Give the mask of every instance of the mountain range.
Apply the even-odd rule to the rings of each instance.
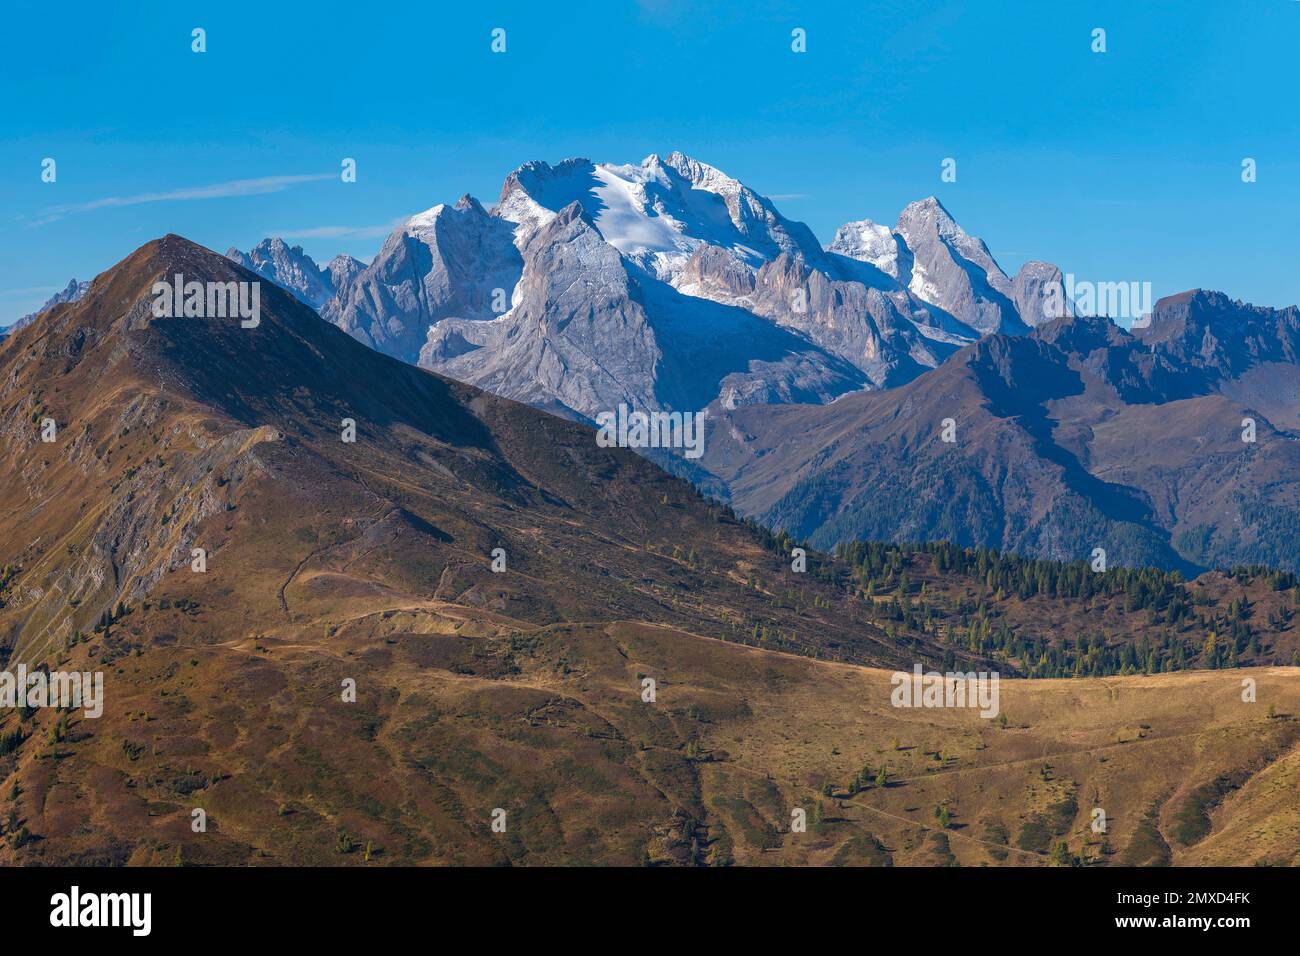
[[[956,547],[855,546],[834,558],[810,551],[800,572],[789,539],[746,521],[627,449],[600,447],[591,428],[399,361],[360,344],[287,292],[265,283],[255,327],[234,318],[156,315],[154,283],[177,276],[209,285],[258,281],[255,272],[175,235],[148,243],[0,345],[0,664],[104,673],[103,716],[44,708],[0,708],[0,861],[25,864],[760,864],[776,862],[842,864],[1284,862],[1295,859],[1293,792],[1298,722],[1294,664],[1300,591],[1294,575],[1248,568],[1186,582],[1177,573],[1090,569]],[[961,708],[915,710],[890,706],[890,671],[915,664],[1080,680],[1007,680],[998,722]],[[1257,664],[1258,702],[1245,703],[1236,664]],[[1088,836],[1094,800],[1115,819],[1105,840]],[[1046,351],[1052,325],[1004,341]],[[807,813],[808,832],[791,827],[793,809]],[[1202,375],[1215,377],[1216,362],[1201,349]],[[1133,389],[1162,379],[1120,376]]]
[[[496,204],[488,209],[470,195],[411,217],[391,234],[368,265],[341,255],[322,268],[301,250],[273,237],[228,257],[280,286],[361,342],[394,358],[581,422],[618,408],[707,412],[706,453],[698,462],[649,451],[655,460],[747,516],[825,548],[864,537],[917,541],[943,538],[1069,561],[1103,548],[1111,561],[1194,571],[1240,563],[1300,568],[1295,458],[1300,428],[1296,309],[1260,309],[1202,289],[1161,300],[1129,330],[1073,307],[1062,270],[1048,262],[1028,261],[1012,278],[933,196],[908,205],[891,228],[865,219],[847,222],[824,249],[806,226],[782,216],[773,202],[715,168],[676,152],[628,166],[572,160],[527,163],[507,176]],[[952,421],[955,441],[942,441],[945,421]],[[1241,441],[1249,418],[1254,441]]]
[[[228,259],[171,235],[147,245],[97,279],[77,302],[59,304],[4,342],[0,435],[7,448],[0,486],[12,507],[5,517],[6,563],[24,574],[7,576],[0,612],[7,655],[30,662],[71,644],[122,605],[149,603],[200,546],[212,568],[186,582],[185,593],[200,598],[252,586],[240,599],[246,613],[291,622],[329,610],[334,619],[347,620],[377,599],[417,607],[448,600],[543,623],[597,617],[690,621],[692,629],[719,636],[749,633],[757,620],[792,649],[865,663],[901,661],[897,646],[857,608],[822,594],[813,627],[802,610],[770,608],[755,583],[778,572],[784,561],[765,535],[628,450],[599,448],[588,428],[404,364],[358,344],[277,287],[267,285],[258,326],[247,330],[239,322],[158,318],[151,313],[153,281],[178,274],[214,284],[257,278]],[[504,577],[491,571],[495,548],[515,573]],[[805,603],[824,585],[810,574]],[[54,423],[53,440],[42,440],[46,422]],[[288,559],[306,543],[311,557]]]
[[[1255,564],[1295,569],[1300,562],[1300,421],[1295,413],[1300,395],[1300,311],[1251,308],[1216,293],[1195,292],[1161,300],[1150,325],[1128,333],[1104,318],[1066,317],[1039,326],[1026,336],[993,334],[949,358],[941,367],[893,390],[856,393],[831,404],[728,411],[709,435],[705,465],[720,476],[743,511],[823,547],[857,539],[952,540],[1063,560],[1082,559],[1101,547],[1109,562],[1183,569]]]
[[[782,216],[772,202],[715,168],[676,152],[625,166],[574,160],[528,163],[509,175],[491,211],[469,196],[415,216],[390,236],[374,260],[322,307],[322,314],[372,348],[557,413],[586,421],[621,404],[648,410],[708,410],[707,454],[700,463],[660,461],[761,522],[826,547],[865,536],[889,540],[949,539],[1070,561],[1102,547],[1113,561],[1189,570],[1241,562],[1300,567],[1295,457],[1300,431],[1296,309],[1265,310],[1200,290],[1162,300],[1127,332],[1106,318],[1077,313],[1059,267],[1032,260],[1009,278],[981,240],[965,232],[934,196],[910,204],[891,227],[864,220],[847,222],[823,249],[805,226]],[[323,271],[299,252],[296,267],[262,274],[315,276]],[[953,444],[937,439],[947,419],[959,424]],[[288,286],[310,303],[323,284]],[[1245,419],[1254,419],[1254,442],[1241,442]]]
[[[1013,281],[1000,270],[982,241],[967,235],[933,197],[907,207],[892,230],[863,220],[844,226],[825,250],[805,225],[783,217],[772,202],[717,169],[677,152],[623,166],[573,159],[554,165],[533,161],[510,173],[490,211],[470,195],[411,217],[386,240],[375,259],[321,305],[330,283],[302,250],[268,254],[270,239],[247,256],[234,249],[228,254],[291,291],[353,336],[388,355],[586,421],[622,402],[638,408],[685,410],[779,402],[827,402],[850,391],[902,383],[989,331],[1020,332],[1040,319],[1034,276],[1060,275],[1054,267],[1032,262]]]

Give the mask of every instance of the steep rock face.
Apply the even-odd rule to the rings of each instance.
[[[448,318],[489,319],[506,311],[523,266],[514,242],[512,225],[487,213],[477,201],[467,196],[453,206],[439,205],[412,218],[390,235],[371,264],[358,272],[344,290],[322,310],[322,316],[370,347],[413,364],[417,362],[431,326]]]
[[[326,268],[336,295],[341,291],[347,289],[355,279],[365,268],[366,264],[351,256],[341,254],[335,257],[327,264]]]
[[[826,401],[866,383],[860,371],[806,339],[760,318],[738,304],[752,284],[752,274],[724,249],[700,254],[719,263],[720,273],[701,276],[699,261],[694,275],[703,282],[731,282],[730,303],[685,295],[628,259],[599,232],[586,208],[576,200],[552,216],[532,218],[518,231],[525,265],[509,312],[491,323],[449,318],[431,327],[419,363],[502,395],[588,419],[625,403],[636,409],[702,410],[716,402],[732,405],[768,401]]]
[[[277,236],[263,240],[247,254],[233,247],[225,254],[228,258],[288,291],[305,304],[319,311],[335,293],[336,287],[332,270],[323,269],[298,246],[290,246]]]
[[[1125,331],[1104,317],[1068,317],[1039,326],[1033,334],[1070,350],[1130,403],[1161,403],[1238,388],[1245,379],[1257,405],[1290,419],[1294,412],[1284,407],[1290,379],[1300,370],[1300,308],[1273,309],[1248,305],[1215,291],[1194,290],[1163,298],[1155,304],[1150,325]],[[1260,385],[1271,380],[1278,386],[1272,397]]]
[[[905,242],[888,227],[867,219],[844,224],[838,229],[828,249],[829,252],[868,264],[904,288],[911,282],[912,255]]]
[[[678,274],[676,288],[685,294],[733,305],[752,307],[756,281],[755,272],[738,256],[729,250],[710,245],[701,245],[694,252]]]
[[[1023,332],[1026,324],[1019,319],[1012,297],[1012,283],[994,260],[982,240],[968,235],[934,196],[905,206],[894,229],[914,257],[907,287],[922,300],[942,309],[981,334],[996,332]]]
[[[561,406],[589,417],[624,402],[638,408],[658,407],[654,384],[661,353],[640,302],[635,301],[618,251],[602,240],[576,201],[539,226],[524,242],[522,270],[510,312],[489,323],[451,317],[430,326],[418,362],[506,397],[547,407]]]
[[[470,196],[414,216],[391,234],[369,266],[339,256],[323,271],[275,239],[236,259],[284,286],[350,335],[381,352],[544,407],[585,418],[624,398],[664,409],[795,401],[827,402],[855,389],[889,387],[907,381],[989,331],[1024,332],[1016,307],[1030,302],[1055,275],[1047,264],[1031,264],[1011,283],[979,240],[964,233],[934,198],[907,207],[894,230],[865,220],[845,224],[825,251],[805,225],[783,217],[770,200],[713,166],[676,152],[624,166],[581,159],[527,163],[507,175],[497,205],[489,212]],[[334,293],[327,301],[309,279],[316,273]],[[575,242],[573,250],[546,248]]]
[[[887,292],[858,283],[836,280],[808,266],[804,260],[784,254],[759,270],[753,302],[753,311],[799,333],[858,368],[875,387],[885,387],[912,377],[923,367],[931,367],[958,346],[929,341],[917,328],[929,321],[929,314],[902,290]]]
[[[930,197],[907,206],[893,229],[866,219],[841,225],[828,249],[842,277],[890,293],[905,289],[913,306],[902,310],[913,315],[919,332],[928,337],[961,346],[991,332],[1020,334],[1030,327],[1071,311],[1066,303],[1060,270],[1048,262],[1032,261],[1025,264],[1013,280],[1008,279],[981,240],[966,233],[936,198]],[[922,367],[937,364],[921,360]],[[950,349],[938,353],[942,358]]]
[[[1300,309],[1295,306],[1279,309],[1252,306],[1215,291],[1194,290],[1160,300],[1156,305],[1155,315],[1148,327],[1134,329],[1135,336],[1171,362],[1193,367],[1214,378],[1232,378],[1259,364],[1269,362],[1296,364],[1300,359]]]
[[[1064,278],[1060,269],[1053,264],[1036,260],[1025,262],[1011,283],[1010,295],[1021,321],[1027,326],[1034,327],[1072,313],[1072,304],[1066,300]]]

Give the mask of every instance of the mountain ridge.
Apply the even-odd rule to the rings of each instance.
[[[93,282],[81,302],[54,310],[0,345],[0,365],[8,371],[0,395],[0,437],[10,452],[0,480],[7,501],[30,503],[10,512],[5,536],[14,550],[2,562],[22,569],[0,614],[0,634],[14,653],[28,654],[69,643],[120,604],[136,606],[185,570],[191,548],[205,545],[229,576],[236,561],[263,570],[234,577],[247,610],[293,625],[304,608],[346,606],[409,590],[415,607],[428,595],[483,595],[472,600],[548,623],[600,596],[600,615],[639,614],[728,636],[752,613],[733,609],[762,601],[735,580],[781,567],[759,536],[630,450],[599,448],[592,430],[392,359],[365,347],[275,286],[266,287],[259,324],[245,329],[237,319],[157,317],[148,291],[159,278],[214,282],[257,281],[239,265],[175,235],[143,246]],[[828,602],[817,630],[797,626],[794,609],[767,610],[769,624],[784,619],[792,648],[877,659],[899,653],[851,605]],[[344,539],[389,538],[395,564],[372,567],[339,542],[316,550],[358,570],[317,573],[313,591],[300,592],[302,541],[340,535],[339,528],[355,528]],[[691,602],[668,601],[687,565],[662,539],[670,530],[713,563]],[[524,577],[498,576],[489,568],[498,545]],[[270,495],[280,496],[275,524],[248,524],[245,508],[269,517]],[[42,443],[35,427],[48,418],[58,426],[54,442]],[[625,567],[629,553],[644,554],[634,578]],[[579,559],[583,534],[597,550]],[[698,578],[703,557],[690,559]],[[277,592],[263,582],[286,581]]]
[[[1289,529],[1298,523],[1300,445],[1294,419],[1275,415],[1263,398],[1280,405],[1300,384],[1300,368],[1289,362],[1300,328],[1297,310],[1257,310],[1212,292],[1196,291],[1160,300],[1150,325],[1129,334],[1102,317],[1062,317],[1023,336],[991,335],[953,355],[943,366],[891,391],[851,395],[828,407],[729,411],[713,425],[705,464],[726,483],[737,510],[825,547],[862,536],[895,541],[946,538],[1063,560],[1080,559],[1110,540],[1109,560],[1190,570],[1241,563],[1269,564],[1294,570],[1300,562]],[[1218,343],[1211,331],[1231,329],[1249,346],[1226,357],[1216,346],[1189,354],[1183,322],[1194,317],[1193,340]],[[943,441],[944,421],[952,421],[953,441]]]
[[[922,237],[919,260],[908,251],[908,274],[901,283],[843,245],[823,249],[806,225],[782,216],[774,203],[716,168],[675,151],[664,157],[652,154],[638,164],[618,165],[574,158],[552,165],[538,159],[507,174],[497,203],[489,211],[471,197],[415,215],[391,234],[371,264],[339,285],[335,295],[321,306],[323,315],[367,344],[396,357],[479,385],[509,380],[515,397],[589,421],[606,408],[602,394],[636,396],[650,408],[681,408],[681,397],[657,392],[656,380],[692,379],[706,389],[694,411],[712,402],[795,401],[810,396],[823,403],[858,388],[894,385],[938,364],[957,347],[994,328],[1025,330],[1015,312],[1039,286],[1012,302],[1012,281],[1000,272],[983,243],[960,230],[947,214]],[[623,275],[613,281],[634,301],[643,285],[660,290],[637,303],[647,337],[608,386],[592,390],[592,380],[606,374],[581,341],[567,338],[569,307],[545,299],[529,302],[524,274],[562,267],[569,256],[548,246],[578,239],[577,233],[546,227],[576,201],[596,243],[614,254],[588,253]],[[690,331],[741,361],[700,371],[674,361],[670,337],[682,334],[672,315],[693,312]],[[514,315],[546,316],[545,350],[567,357],[548,369],[535,365],[536,347],[525,355],[509,344],[532,329]],[[793,362],[771,361],[769,345],[746,351],[753,329],[771,326],[785,331]],[[596,314],[607,306],[599,285],[569,295]],[[966,276],[971,264],[957,247],[978,258],[987,277],[977,288]],[[910,205],[898,222],[905,231],[915,218],[909,211],[938,201]],[[941,295],[935,282],[960,284],[963,290]],[[277,270],[266,265],[259,273],[275,282]]]
[[[1008,277],[978,238],[965,232],[935,195],[907,205],[892,228],[863,219],[844,224],[826,249],[761,195],[713,167],[676,152],[623,166],[578,159],[526,163],[508,175],[491,210],[468,195],[417,214],[391,234],[369,266],[343,263],[321,314],[365,344],[401,360],[586,423],[618,408],[708,413],[710,454],[694,464],[659,453],[655,460],[751,516],[829,547],[858,533],[916,541],[944,537],[1069,560],[1088,536],[1118,532],[1129,560],[1191,571],[1227,562],[1296,564],[1286,541],[1295,522],[1272,464],[1233,473],[1241,487],[1213,492],[1207,462],[1187,448],[1217,448],[1208,459],[1227,468],[1226,447],[1195,431],[1199,411],[1222,437],[1231,415],[1255,419],[1264,438],[1277,442],[1300,430],[1295,308],[1269,311],[1203,289],[1161,299],[1155,321],[1125,330],[1109,319],[1079,314],[1061,292],[1067,281],[1058,266],[1032,259]],[[799,419],[781,409],[812,404],[842,415],[864,390],[906,404],[951,376],[943,366],[965,350],[985,358],[961,398],[978,417],[993,413],[988,427],[966,434],[991,443],[957,475],[936,459],[928,465],[965,503],[939,505],[923,489],[903,494],[928,508],[875,521],[845,515],[867,505],[844,480],[780,508],[768,493],[789,482],[753,455],[766,446],[760,433]],[[294,250],[268,239],[260,272],[301,287],[301,276],[333,281],[334,273],[308,260],[279,266]],[[1166,439],[1147,405],[1173,413],[1185,445],[1168,448],[1170,467],[1160,467],[1143,453]],[[912,454],[882,422],[858,435],[880,455]],[[997,479],[1010,453],[1045,498]],[[1013,402],[1016,381],[1041,382],[1038,403]],[[1000,340],[992,356],[984,339],[1030,337],[1065,356]],[[792,472],[827,453],[781,446],[796,455]],[[968,406],[952,401],[941,418],[959,419]],[[1077,389],[1052,394],[1051,375]],[[294,293],[306,301],[321,297],[305,287]],[[886,468],[889,487],[904,477]],[[900,393],[930,376],[937,381]]]

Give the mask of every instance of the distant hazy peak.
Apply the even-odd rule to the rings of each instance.
[[[37,310],[19,318],[5,331],[12,332],[25,327],[41,314],[58,304],[75,302],[81,299],[89,288],[91,282],[85,281],[78,282],[74,277],[64,288],[55,293]]]

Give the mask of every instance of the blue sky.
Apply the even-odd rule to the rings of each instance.
[[[400,218],[468,192],[494,202],[505,174],[525,160],[579,156],[620,163],[679,148],[775,198],[785,215],[807,222],[825,243],[842,221],[867,217],[891,224],[905,203],[932,193],[1012,271],[1028,258],[1049,259],[1084,280],[1152,282],[1157,296],[1201,285],[1268,306],[1300,302],[1300,125],[1297,121],[1300,1],[1278,0],[1065,3],[926,0],[813,4],[668,0],[586,3],[70,3],[8,0],[0,55],[0,325],[35,307],[71,277],[90,278],[151,238],[173,231],[222,251],[280,233],[323,262],[340,251],[368,259]],[[344,156],[357,159],[358,182],[344,185],[337,175]],[[1258,182],[1241,183],[1242,157],[1258,160]],[[490,31],[506,28],[507,53],[490,53]],[[808,53],[790,52],[792,28],[806,29]],[[957,158],[957,183],[940,182],[940,162]],[[190,52],[193,27],[207,30],[207,53]],[[1091,53],[1091,30],[1107,30],[1107,53]],[[57,182],[40,182],[43,158],[57,160]]]

